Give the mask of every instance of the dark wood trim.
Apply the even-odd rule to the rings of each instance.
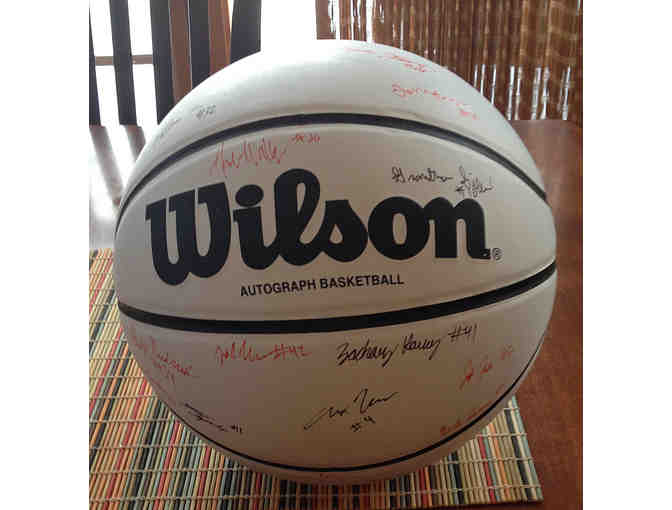
[[[335,39],[335,34],[332,30],[329,0],[315,0],[316,26],[316,39]]]
[[[166,0],[150,0],[150,12],[152,36],[154,79],[155,88],[157,123],[161,121],[174,105],[170,40],[170,30],[168,4]]]
[[[210,66],[211,74],[213,74],[226,66],[230,63],[230,22],[228,4],[228,0],[208,0],[209,12],[210,46]]]
[[[171,38],[173,85],[174,102],[176,103],[192,89],[189,54],[189,42],[188,19],[187,0],[169,0],[170,34]]]
[[[232,20],[231,41],[231,63],[260,51],[260,32],[261,10],[261,0],[235,1]]]
[[[192,87],[195,87],[210,75],[209,23],[208,14],[208,2],[201,0],[188,0],[188,7],[189,33]]]
[[[353,26],[356,22],[355,33],[353,35],[353,39],[364,41],[366,41],[367,37],[366,28],[367,30],[367,15],[366,2],[360,2],[358,10],[356,5],[353,5],[352,12],[353,10]]]
[[[406,3],[401,2],[400,7],[400,19],[403,24],[400,28],[400,48],[409,51],[411,47],[413,42],[410,37],[410,16],[411,6],[410,2]],[[401,43],[403,38],[403,44]]]
[[[141,54],[137,55],[132,55],[131,59],[133,65],[140,65],[153,64],[153,55],[149,54]],[[95,56],[95,66],[110,66],[114,65],[114,56]]]
[[[110,12],[115,74],[119,120],[119,124],[137,124],[131,52],[128,4],[127,0],[110,0]]]
[[[89,14],[89,90],[90,94],[89,99],[89,121],[90,125],[100,125],[100,113],[98,92],[95,60],[93,48],[91,23]]]

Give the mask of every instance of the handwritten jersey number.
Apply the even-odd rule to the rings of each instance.
[[[216,105],[212,105],[205,107],[201,107],[197,110],[195,114],[198,119],[202,120],[206,117],[215,113],[216,111]]]
[[[296,144],[301,143],[314,144],[320,142],[320,135],[313,133],[297,133],[292,137],[291,141]]]
[[[372,416],[364,416],[362,420],[356,422],[351,425],[351,429],[353,432],[357,432],[361,430],[367,422],[370,423],[374,424],[376,423]]]

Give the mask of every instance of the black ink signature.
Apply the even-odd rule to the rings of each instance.
[[[471,198],[477,198],[479,194],[482,194],[493,189],[491,178],[489,180],[489,185],[484,184],[478,177],[470,177],[471,174],[467,173],[461,165],[459,171],[462,178],[455,189],[455,191],[463,197],[467,196]]]
[[[408,351],[420,350],[424,351],[431,350],[431,353],[427,359],[432,360],[441,344],[441,341],[449,335],[448,334],[438,338],[426,338],[421,341],[414,338],[414,334],[412,331],[410,334],[404,337],[403,346],[401,353],[404,354]]]
[[[198,421],[202,421],[211,425],[223,432],[227,432],[230,430],[243,434],[243,428],[239,425],[223,426],[215,422],[213,418],[210,417],[201,411],[197,409],[188,403],[183,404],[187,411],[191,415]]]
[[[348,340],[337,347],[337,358],[338,366],[342,366],[347,363],[356,364],[363,360],[382,360],[381,367],[386,367],[397,352],[403,355],[411,351],[429,351],[428,360],[433,360],[444,339],[450,338],[451,345],[460,340],[472,343],[476,342],[477,328],[477,323],[470,324],[456,323],[453,328],[441,336],[437,337],[426,337],[418,339],[413,331],[403,337],[401,342],[393,345],[385,344],[377,346],[371,338],[367,338],[365,344],[361,346],[352,345]]]
[[[324,418],[328,417],[329,419],[348,414],[351,406],[355,404],[359,403],[359,413],[363,415],[367,413],[369,409],[375,406],[388,401],[398,394],[398,392],[394,392],[386,396],[380,397],[369,397],[368,392],[368,388],[363,388],[354,398],[351,403],[344,407],[340,408],[335,406],[331,406],[323,408],[314,415],[303,427],[304,430],[308,430]]]
[[[378,359],[382,358],[384,360],[380,366],[384,367],[387,365],[399,346],[397,343],[392,349],[387,345],[382,346],[370,345],[370,339],[367,339],[365,345],[358,348],[356,347],[349,349],[349,342],[345,342],[336,348],[340,351],[337,357],[339,366],[340,366],[349,361],[357,362],[363,359]]]
[[[329,418],[333,418],[337,416],[342,416],[348,412],[348,407],[343,408],[339,409],[331,405],[330,407],[322,409],[303,426],[304,430],[308,430],[326,416]]]
[[[359,398],[360,404],[360,413],[365,414],[369,409],[377,404],[385,402],[389,400],[393,397],[398,394],[398,392],[394,392],[386,397],[377,398],[373,397],[370,399],[368,399],[368,388],[363,388],[358,394],[353,401],[355,404]]]
[[[422,171],[416,173],[412,173],[407,176],[405,176],[402,168],[394,166],[392,168],[392,180],[397,183],[410,183],[427,182],[431,183],[438,182],[443,183],[454,178],[451,176],[443,176],[439,174],[434,170],[430,168],[426,168],[426,172]]]

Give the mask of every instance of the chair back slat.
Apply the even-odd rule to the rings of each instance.
[[[157,122],[161,122],[174,105],[185,95],[213,73],[233,62],[260,51],[261,11],[261,0],[242,0],[235,3],[233,13],[229,12],[229,0],[150,0],[151,35],[153,52],[150,59],[150,55],[136,55],[137,63],[153,63]],[[123,125],[137,125],[137,120],[129,16],[128,0],[109,0],[113,51],[113,57],[98,57],[98,65],[114,64],[119,123]],[[91,21],[89,18],[90,73],[90,125],[100,125],[100,110],[96,71],[96,59],[93,49]]]
[[[120,124],[137,124],[131,51],[128,4],[127,0],[110,0],[110,11],[113,52],[119,119]]]
[[[230,63],[230,20],[227,0],[208,0],[210,37],[210,69],[212,75]]]
[[[150,0],[150,7],[151,28],[152,38],[154,79],[155,89],[157,124],[161,121],[174,105],[173,85],[169,13],[167,0]]]
[[[234,5],[232,21],[231,40],[231,63],[260,51],[260,31],[261,9],[261,0],[248,0],[244,1],[236,1]]]
[[[210,59],[208,9],[208,2],[201,0],[189,0],[188,6],[189,20],[189,29],[191,70],[192,86],[194,88],[210,75]]]
[[[95,59],[93,48],[90,14],[89,16],[89,90],[90,94],[89,101],[89,121],[90,125],[100,125],[100,113],[98,93]]]
[[[171,47],[171,54],[173,74],[173,93],[175,103],[179,102],[191,89],[191,70],[189,52],[189,33],[187,0],[169,0],[169,12]]]

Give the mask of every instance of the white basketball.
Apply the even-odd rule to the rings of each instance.
[[[185,424],[227,455],[259,471],[310,482],[349,483],[401,475],[436,461],[476,435],[505,405],[525,377],[539,351],[552,309],[556,285],[554,224],[540,174],[520,138],[490,102],[460,78],[436,64],[396,48],[350,41],[320,41],[290,52],[263,52],[234,63],[203,82],[174,107],[141,152],[122,201],[115,239],[115,275],[121,318],[131,351],[157,395]]]

